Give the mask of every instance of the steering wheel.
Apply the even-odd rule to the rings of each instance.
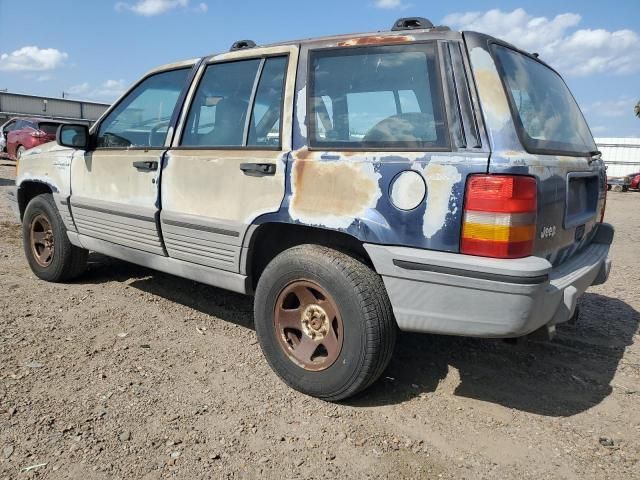
[[[150,132],[149,132],[147,145],[149,146],[153,146],[153,138],[160,128],[164,127],[169,125],[170,121],[162,121],[164,122],[159,122],[158,124],[151,128]]]

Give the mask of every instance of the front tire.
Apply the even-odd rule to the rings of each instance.
[[[41,279],[52,282],[59,282],[71,280],[82,274],[86,268],[88,252],[71,244],[67,236],[67,231],[51,194],[42,194],[33,198],[28,204],[24,214],[22,223],[23,245],[26,258],[34,274]]]
[[[329,401],[338,401],[354,395],[368,387],[380,376],[390,361],[395,343],[397,327],[382,280],[372,269],[350,256],[326,247],[315,245],[300,245],[282,252],[266,267],[257,285],[254,307],[256,332],[263,352],[273,370],[287,384],[300,392]]]

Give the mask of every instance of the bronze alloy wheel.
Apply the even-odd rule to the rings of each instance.
[[[278,296],[275,307],[274,320],[275,333],[281,347],[293,362],[306,370],[313,371],[320,371],[328,368],[336,361],[342,351],[344,328],[342,318],[334,300],[326,291],[316,283],[306,280],[297,280],[286,286]]]
[[[52,261],[54,253],[54,237],[51,225],[49,219],[43,214],[37,214],[31,222],[30,231],[30,244],[34,258],[38,264],[43,267],[47,267]]]

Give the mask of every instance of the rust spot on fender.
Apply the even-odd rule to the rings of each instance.
[[[370,45],[387,44],[404,43],[414,41],[414,37],[405,35],[395,35],[391,36],[370,36],[358,37],[354,38],[344,41],[338,43],[338,46],[344,47],[345,46],[353,46]]]
[[[378,185],[380,174],[376,173],[371,163],[363,162],[359,163],[303,161],[298,160],[294,162],[292,174],[292,197],[290,205],[290,214],[293,219],[304,223],[324,226],[330,228],[346,228],[357,218],[364,214],[367,209],[375,207],[381,195]]]

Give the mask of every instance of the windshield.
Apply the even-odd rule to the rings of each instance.
[[[583,116],[575,100],[561,77],[545,65],[527,56],[506,47],[495,45],[494,50],[514,113],[516,123],[521,135],[521,139],[528,151],[546,153],[588,153],[596,150],[594,140]]]

